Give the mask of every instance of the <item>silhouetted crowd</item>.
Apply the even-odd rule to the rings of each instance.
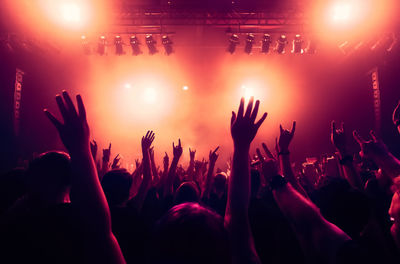
[[[0,177],[0,263],[149,263],[153,264],[226,263],[400,263],[400,161],[390,153],[383,141],[372,131],[368,140],[364,139],[355,131],[349,136],[343,124],[339,126],[332,122],[331,141],[336,150],[335,156],[324,155],[315,159],[310,159],[300,167],[294,166],[290,158],[290,144],[295,135],[296,121],[289,131],[281,126],[274,150],[263,144],[254,153],[250,153],[250,145],[267,116],[267,112],[257,118],[260,102],[252,99],[246,104],[242,98],[238,110],[231,115],[231,134],[234,150],[226,172],[216,168],[219,148],[215,146],[210,152],[208,160],[196,160],[196,150],[189,149],[190,159],[189,166],[185,169],[179,162],[183,148],[180,140],[172,145],[172,158],[166,152],[161,166],[155,163],[153,142],[156,134],[150,130],[141,139],[142,160],[136,160],[136,168],[132,173],[121,167],[118,154],[111,162],[111,145],[103,151],[101,160],[97,159],[98,145],[91,137],[82,96],[76,95],[76,105],[65,90],[56,100],[62,119],[58,119],[45,108],[44,113],[57,130],[67,152],[53,151],[40,154],[32,160],[26,168],[15,168]],[[350,153],[347,146],[353,138],[360,146],[360,153]],[[400,130],[400,106],[393,112],[393,123]]]

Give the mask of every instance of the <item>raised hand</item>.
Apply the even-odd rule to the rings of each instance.
[[[341,123],[341,127],[342,128],[338,129],[336,127],[335,121],[332,121],[331,126],[331,142],[340,153],[343,154],[346,152],[346,145],[347,147],[346,140],[345,131],[343,122]]]
[[[173,147],[173,156],[177,158],[179,158],[182,154],[183,150],[182,148],[180,138],[179,141],[177,142],[179,142],[177,146],[174,145],[174,142],[172,143]]]
[[[165,156],[163,158],[164,171],[168,170],[169,164],[169,158],[167,152],[165,152]]]
[[[365,140],[359,135],[357,131],[353,131],[353,136],[360,146],[361,150],[360,154],[361,156],[370,157],[372,158],[387,154],[388,150],[386,146],[381,139],[380,139],[375,135],[374,131],[370,131],[370,135],[372,139],[373,140]]]
[[[77,103],[78,109],[78,113],[69,95],[66,91],[62,91],[62,96],[58,95],[56,97],[56,101],[63,119],[64,123],[60,121],[51,113],[46,109],[43,111],[56,128],[64,145],[70,153],[78,153],[84,151],[90,151],[89,137],[90,135],[89,127],[86,118],[86,113],[84,105],[81,96],[79,95],[76,96]]]
[[[153,131],[147,131],[146,135],[143,137],[142,138],[141,142],[142,148],[143,150],[147,150],[147,152],[150,148],[153,141],[154,141],[155,135]]]
[[[150,159],[153,161],[154,161],[154,146],[153,146],[149,148]]]
[[[245,102],[244,98],[241,99],[237,115],[234,111],[232,111],[231,124],[231,133],[234,143],[235,147],[244,148],[242,147],[249,148],[250,144],[254,138],[259,128],[267,116],[267,113],[264,113],[260,120],[255,122],[258,112],[260,103],[257,99],[253,110],[253,103],[254,99],[252,96],[247,107],[246,112],[244,112],[244,106]]]
[[[105,149],[103,149],[103,162],[108,162],[110,161],[111,151],[111,143],[109,143],[109,147]]]
[[[295,132],[296,126],[296,121],[293,121],[293,123],[291,131],[284,129],[283,128],[281,124],[280,127],[280,136],[278,142],[279,152],[288,152],[289,150],[289,146],[293,138]]]
[[[115,169],[120,168],[120,164],[119,163],[121,158],[120,157],[118,153],[113,160],[111,167],[113,169]]]
[[[262,173],[267,183],[271,181],[273,177],[279,174],[279,163],[269,150],[266,144],[262,143],[263,148],[266,155],[266,157],[264,157],[259,148],[256,149],[257,155],[261,163],[261,165]]]
[[[209,155],[209,160],[211,165],[211,163],[215,164],[216,160],[217,160],[219,155],[215,152],[217,152],[219,148],[219,145],[214,151],[210,150]]]
[[[94,160],[96,160],[97,152],[98,148],[97,143],[95,140],[91,140],[93,141],[90,141],[90,147],[91,153],[93,157]]]
[[[190,160],[193,161],[195,160],[195,156],[196,150],[191,150],[189,147]]]

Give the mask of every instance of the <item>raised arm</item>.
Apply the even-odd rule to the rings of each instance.
[[[180,158],[182,154],[182,148],[180,139],[179,138],[179,143],[176,147],[173,142],[173,159],[171,163],[165,183],[164,188],[164,197],[168,196],[173,194],[173,184],[176,173],[177,166]]]
[[[277,147],[280,164],[281,169],[284,176],[298,192],[302,194],[303,196],[309,198],[306,192],[300,184],[296,178],[293,171],[291,163],[290,156],[289,146],[294,136],[295,131],[296,127],[296,121],[293,121],[293,125],[291,131],[282,128],[282,125],[280,125],[280,135],[278,141]]]
[[[46,115],[57,129],[61,139],[64,145],[67,149],[71,157],[71,164],[73,172],[71,177],[72,189],[72,203],[77,209],[82,220],[85,225],[84,229],[87,230],[87,234],[93,234],[91,248],[87,255],[88,259],[84,262],[99,263],[125,263],[120,249],[118,243],[112,233],[110,214],[107,202],[99,181],[93,158],[90,149],[89,138],[90,134],[84,105],[80,95],[76,96],[78,108],[78,113],[67,91],[63,91],[62,96],[57,95],[56,100],[64,122],[63,124],[46,109],[44,111]]]
[[[203,185],[203,189],[202,198],[204,197],[208,198],[211,191],[212,183],[213,179],[213,175],[216,162],[218,158],[218,154],[216,152],[218,151],[219,147],[219,146],[213,151],[210,150],[209,157],[209,165],[207,174],[206,179]]]
[[[248,211],[250,196],[250,180],[249,153],[250,145],[263,121],[264,121],[268,113],[264,113],[261,119],[255,123],[259,107],[259,101],[257,100],[253,110],[253,98],[250,99],[246,110],[244,113],[244,98],[242,98],[239,105],[238,113],[232,112],[231,125],[231,133],[234,144],[234,150],[232,168],[232,173],[229,179],[228,196],[225,218],[225,222],[228,229],[230,231],[234,263],[261,263],[255,249],[254,243],[249,224]]]
[[[370,133],[372,140],[365,140],[354,130],[353,135],[355,139],[359,144],[361,149],[361,156],[367,157],[371,159],[383,170],[393,179],[399,175],[400,175],[400,161],[390,153],[383,141],[375,135],[375,134],[372,130]]]
[[[297,236],[306,256],[311,263],[331,263],[335,259],[339,249],[345,242],[351,240],[349,236],[336,226],[324,219],[319,210],[309,199],[307,199],[291,186],[291,184],[286,182],[285,178],[276,175],[272,180],[270,184],[275,199],[280,209],[292,225],[292,227]]]
[[[152,131],[148,131],[141,141],[143,159],[142,163],[143,169],[143,179],[139,188],[136,196],[135,197],[135,204],[138,210],[139,211],[140,211],[142,207],[148,191],[149,190],[152,178],[151,171],[150,157],[149,150],[153,141],[154,141],[155,135]]]
[[[340,158],[340,163],[343,170],[344,176],[351,186],[358,189],[363,189],[363,185],[360,177],[355,168],[353,161],[353,157],[347,151],[347,143],[345,132],[344,123],[342,123],[341,128],[337,129],[334,121],[332,121],[331,126],[331,141],[335,148]]]
[[[189,148],[189,153],[190,159],[189,166],[187,170],[187,173],[189,177],[189,180],[194,180],[194,176],[195,170],[194,171],[195,165],[195,158],[196,150]]]
[[[100,179],[109,171],[110,164],[111,148],[111,143],[110,143],[108,148],[104,149],[103,150],[102,164],[101,166]]]
[[[153,179],[154,183],[157,183],[159,182],[160,178],[156,165],[154,155],[154,147],[151,147],[149,150],[150,157],[151,169],[153,175]],[[153,184],[153,185],[154,186],[156,184]]]

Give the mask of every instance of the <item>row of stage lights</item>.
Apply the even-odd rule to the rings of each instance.
[[[108,41],[106,36],[103,35],[98,38],[97,48],[96,52],[101,56],[106,55],[108,46],[113,46]],[[159,52],[156,46],[157,42],[153,37],[153,35],[149,34],[145,36],[145,42],[148,49],[150,56]],[[126,54],[124,50],[124,46],[128,46],[122,39],[121,35],[114,36],[115,55],[122,55]],[[132,55],[139,55],[143,53],[140,47],[141,43],[136,35],[132,35],[130,38],[129,43],[131,47],[132,51]],[[160,38],[165,51],[165,55],[170,55],[173,51],[172,45],[173,43],[168,35],[164,35]],[[92,54],[92,50],[88,38],[84,35],[81,36],[83,49],[85,54],[88,55]]]
[[[273,47],[272,37],[268,34],[264,34],[261,43],[261,53],[270,53],[272,50],[279,54],[284,54],[286,51],[286,47],[289,42],[286,35],[280,35]],[[309,42],[307,47],[303,49],[304,41],[301,35],[297,34],[292,41],[292,53],[301,54],[305,53],[310,54],[314,54],[316,50],[316,43],[312,41]],[[108,46],[112,46],[104,35],[101,35],[98,40],[96,52],[101,56],[106,54]],[[141,43],[136,35],[131,35],[129,41],[132,51],[132,55],[136,56],[143,53],[140,47]],[[152,55],[158,52],[158,50],[156,46],[157,42],[151,34],[145,36],[145,41],[149,54]],[[114,37],[115,53],[117,55],[125,55],[124,47],[129,45],[124,43],[121,36],[118,35]],[[245,41],[244,52],[251,55],[255,42],[255,34],[248,33]],[[173,53],[172,40],[166,35],[161,36],[161,42],[164,48],[166,56]],[[227,51],[232,54],[236,51],[236,48],[239,44],[239,36],[236,34],[232,34],[229,39],[229,45]],[[93,52],[88,39],[85,35],[81,36],[84,53],[88,55]]]
[[[284,54],[286,51],[286,47],[289,42],[286,35],[281,35],[276,41],[275,45],[273,45],[272,37],[268,34],[264,34],[261,43],[261,53],[270,53],[272,49],[275,52],[279,54]],[[296,34],[294,39],[292,41],[292,46],[291,53],[301,54],[305,53],[310,54],[315,54],[316,50],[316,43],[313,41],[309,41],[307,47],[303,49],[304,44],[305,42],[300,34]],[[250,33],[246,37],[244,49],[244,53],[251,54],[255,43],[255,35]],[[232,34],[229,39],[229,45],[227,51],[232,54],[236,51],[236,47],[239,43],[239,36],[236,34]]]

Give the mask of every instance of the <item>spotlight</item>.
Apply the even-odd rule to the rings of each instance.
[[[150,34],[146,36],[146,43],[148,47],[150,55],[152,55],[158,52],[157,48],[155,46],[156,42],[153,38],[151,34]]]
[[[140,43],[138,39],[135,35],[132,35],[130,38],[130,43],[132,50],[132,55],[136,55],[135,56],[142,54],[142,52],[139,47]]]
[[[116,37],[115,35],[115,39],[114,41],[115,47],[116,49],[115,48],[116,55],[123,55],[124,53],[123,49],[123,45],[122,41],[121,36],[117,35]]]
[[[262,48],[261,52],[264,53],[268,53],[270,48],[270,45],[272,41],[271,40],[271,36],[268,34],[264,34],[262,42]]]
[[[281,54],[285,53],[285,47],[288,42],[286,37],[285,35],[281,35],[279,39],[277,40],[277,44],[275,49],[277,53]]]
[[[167,35],[163,35],[165,36],[162,36],[162,43],[164,47],[166,54],[169,55],[173,52],[172,45],[173,44],[169,37]]]
[[[89,43],[86,36],[84,35],[81,36],[82,41],[82,45],[83,49],[85,55],[89,55],[91,53],[91,49],[90,48]]]
[[[303,40],[301,36],[302,35],[296,34],[295,38],[292,43],[293,47],[292,45],[292,53],[298,53],[303,54],[303,52],[304,52],[302,48]]]
[[[235,52],[236,47],[239,43],[239,38],[237,34],[232,34],[229,40],[229,45],[227,51],[232,54]]]
[[[248,34],[246,39],[245,50],[244,48],[245,53],[250,54],[252,50],[254,39],[255,41],[255,37],[252,33]]]
[[[103,55],[105,54],[106,48],[106,37],[103,35],[99,37],[99,40],[97,50],[98,54],[102,56]]]

